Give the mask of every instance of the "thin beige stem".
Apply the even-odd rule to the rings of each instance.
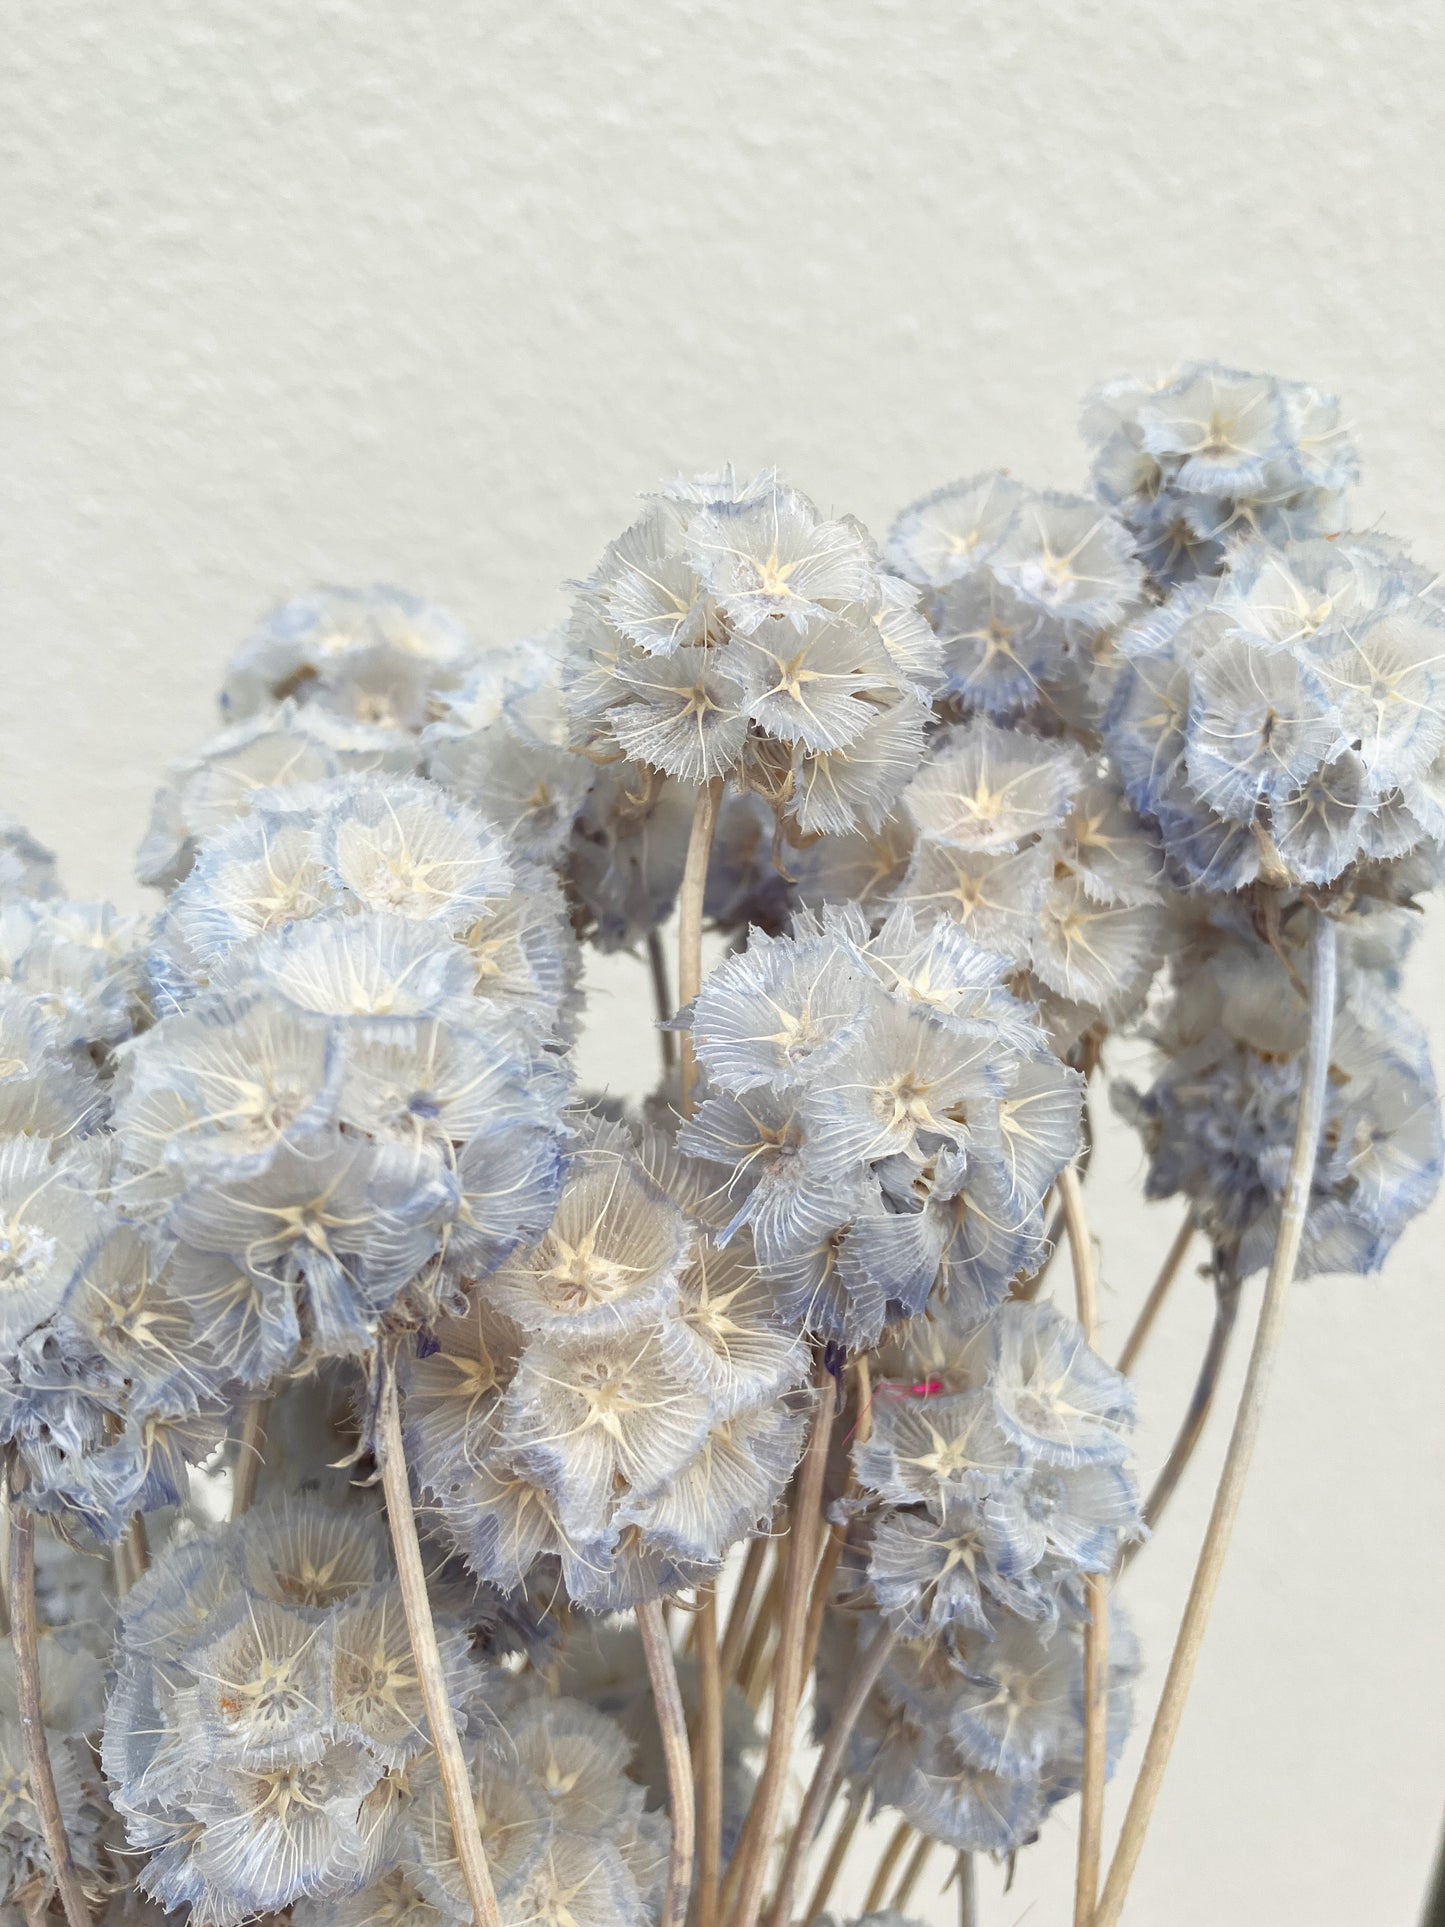
[[[739,1680],[749,1705],[755,1713],[760,1707],[768,1686],[770,1655],[769,1647],[778,1622],[785,1587],[788,1562],[785,1537],[771,1570],[768,1586],[756,1615],[739,1663]]]
[[[892,1897],[888,1911],[899,1914],[904,1914],[913,1892],[936,1842],[928,1835],[920,1835]]]
[[[11,1617],[9,1603],[9,1588],[10,1584],[9,1561],[6,1555],[10,1537],[9,1528],[11,1499],[8,1467],[0,1466],[0,1636],[9,1637],[11,1629]]]
[[[394,1348],[382,1346],[376,1358],[380,1378],[376,1444],[389,1527],[404,1612],[464,1883],[477,1927],[503,1927],[482,1839],[474,1796],[447,1689],[428,1593],[404,1451]]]
[[[720,1661],[716,1583],[701,1588],[694,1622],[698,1693],[697,1770],[697,1828],[698,1850],[695,1927],[715,1927],[720,1903],[721,1849],[723,1818],[722,1785],[723,1682]]]
[[[118,1596],[123,1598],[149,1568],[149,1545],[144,1520],[140,1513],[131,1516],[121,1537],[112,1547],[112,1567]]]
[[[1097,1896],[1102,1848],[1103,1807],[1107,1764],[1108,1586],[1107,1575],[1091,1575],[1085,1587],[1089,1615],[1084,1634],[1084,1732],[1080,1820],[1074,1900],[1074,1927],[1087,1927]],[[1078,1170],[1071,1166],[1059,1175],[1058,1188],[1070,1250],[1078,1320],[1087,1343],[1094,1344],[1098,1319],[1098,1279],[1096,1257]]]
[[[861,1911],[864,1916],[880,1910],[898,1862],[914,1830],[910,1821],[900,1820],[878,1863]]]
[[[1154,1723],[1092,1927],[1116,1927],[1141,1853],[1179,1726],[1240,1505],[1283,1328],[1283,1316],[1303,1237],[1324,1114],[1336,992],[1337,946],[1335,923],[1317,910],[1311,945],[1309,1040],[1302,1069],[1300,1102],[1293,1151],[1281,1204],[1280,1218],[1247,1373],[1214,1503]]]
[[[805,1681],[811,1676],[816,1660],[827,1610],[831,1600],[833,1581],[847,1542],[847,1526],[832,1522],[817,1563],[803,1640],[802,1676]],[[858,1443],[866,1442],[872,1431],[872,1396],[871,1373],[866,1355],[861,1355],[855,1360],[857,1416],[853,1435]],[[817,1811],[795,1829],[786,1854],[789,1860],[806,1853],[813,1837],[823,1826],[836,1789],[838,1774],[834,1772],[831,1784],[820,1793]],[[791,1903],[791,1890],[801,1866],[800,1858],[790,1872],[786,1859],[778,1890],[781,1897],[785,1880],[788,1886],[787,1903]],[[847,1488],[850,1493],[855,1489],[851,1469]],[[856,1712],[849,1721],[848,1731],[856,1721]],[[781,1900],[775,1903],[775,1911],[781,1907]]]
[[[720,1651],[720,1673],[725,1686],[733,1677],[745,1643],[749,1618],[771,1542],[766,1535],[760,1534],[749,1543],[731,1605]]]
[[[884,1624],[856,1660],[848,1691],[831,1722],[788,1845],[770,1915],[770,1927],[788,1927],[796,1883],[804,1861],[823,1822],[844,1765],[847,1748],[862,1713],[896,1642],[896,1633]]]
[[[1069,1246],[1074,1281],[1077,1318],[1089,1343],[1093,1345],[1098,1323],[1098,1274],[1096,1257],[1083,1194],[1083,1188],[1077,1170],[1071,1165],[1061,1172],[1057,1181],[1060,1205]]]
[[[974,1855],[969,1852],[961,1852],[958,1857],[956,1867],[959,1890],[959,1927],[978,1927],[976,1867]]]
[[[833,1889],[865,1811],[866,1798],[860,1796],[852,1801],[845,1809],[817,1882],[802,1918],[805,1923],[814,1921],[825,1912]]]
[[[1203,1359],[1181,1426],[1164,1465],[1143,1506],[1143,1522],[1153,1531],[1194,1455],[1210,1415],[1236,1323],[1240,1296],[1239,1281],[1227,1277],[1217,1280],[1215,1314]]]
[[[835,1523],[830,1525],[815,1579],[804,1642],[804,1678],[810,1674],[816,1658],[827,1608],[831,1599],[832,1583],[847,1541],[847,1526]],[[854,1359],[856,1416],[853,1438],[855,1445],[865,1445],[871,1436],[873,1424],[871,1367],[866,1353]],[[847,1491],[850,1496],[856,1491],[851,1452]]]
[[[1153,1327],[1159,1313],[1179,1273],[1195,1234],[1195,1228],[1192,1217],[1186,1216],[1177,1231],[1154,1282],[1120,1354],[1116,1369],[1126,1375],[1131,1371]]]
[[[867,1354],[861,1353],[854,1360],[857,1412],[855,1440],[858,1445],[866,1444],[871,1437],[873,1426],[873,1398],[871,1365]]]
[[[718,777],[703,786],[698,793],[679,894],[678,973],[678,1004],[685,1007],[700,993],[702,977],[701,938],[708,865],[723,793],[723,779]],[[683,1114],[689,1116],[697,1072],[690,1032],[684,1031],[680,1037],[680,1083]]]
[[[701,1592],[695,1628],[698,1684],[698,1717],[692,1764],[696,1779],[698,1847],[697,1927],[715,1927],[720,1901],[723,1801],[723,1683],[715,1582]],[[698,996],[702,982],[702,924],[709,862],[721,805],[724,778],[718,777],[703,785],[696,799],[678,905],[678,1005],[684,1008]],[[690,1031],[681,1033],[679,1086],[682,1115],[691,1117],[697,1077],[697,1065]],[[653,960],[655,979],[665,990],[666,972],[659,945]],[[689,1831],[693,1827],[691,1772],[685,1778]],[[679,1905],[686,1911],[692,1869],[689,1863],[688,1883],[683,1886]],[[674,1815],[674,1875],[679,1821]]]
[[[831,1598],[833,1580],[847,1539],[847,1527],[831,1523],[818,1564],[808,1610],[803,1643],[803,1678],[809,1677],[816,1658],[827,1608]]]
[[[258,1480],[264,1457],[271,1404],[269,1397],[257,1397],[248,1401],[243,1408],[237,1440],[237,1454],[233,1473],[231,1515],[233,1519],[243,1516],[253,1504]]]
[[[1108,1767],[1109,1575],[1093,1573],[1085,1581],[1085,1602],[1088,1614],[1084,1629],[1083,1654],[1085,1710],[1084,1744],[1080,1790],[1080,1817],[1074,1903],[1074,1927],[1088,1927],[1097,1899],[1102,1857],[1104,1804]]]
[[[668,977],[666,957],[660,934],[655,930],[649,930],[645,942],[657,1022],[662,1072],[665,1079],[671,1075],[677,1060],[676,1037],[672,1031],[663,1027],[672,1017],[675,1009]]]
[[[11,1640],[15,1664],[17,1702],[26,1755],[30,1792],[37,1812],[54,1879],[69,1927],[90,1927],[91,1916],[70,1851],[48,1746],[41,1695],[38,1628],[35,1587],[35,1519],[33,1511],[18,1496],[12,1497],[9,1538],[12,1627]]]
[[[817,1399],[799,1476],[789,1538],[789,1553],[773,1675],[773,1697],[768,1743],[763,1766],[735,1857],[736,1899],[730,1918],[733,1927],[757,1927],[769,1857],[781,1812],[803,1684],[803,1641],[817,1563],[822,1523],[822,1495],[835,1402],[831,1376],[820,1367]]]
[[[636,1611],[663,1748],[666,1769],[671,1840],[667,1885],[659,1927],[681,1927],[686,1915],[692,1882],[695,1842],[695,1817],[691,1759],[674,1655],[659,1601],[640,1603]]]

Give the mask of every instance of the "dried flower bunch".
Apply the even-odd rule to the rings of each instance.
[[[482,650],[447,613],[392,590],[322,591],[286,604],[237,650],[223,682],[224,729],[167,776],[138,864],[165,904],[151,919],[64,900],[45,850],[0,819],[0,1441],[6,1453],[8,1654],[0,1679],[0,1924],[295,1921],[297,1927],[775,1927],[825,1919],[846,1859],[858,1927],[902,1927],[934,1852],[973,1922],[975,1859],[1021,1853],[1062,1803],[1079,1802],[1075,1927],[1115,1927],[1138,1859],[1218,1579],[1293,1278],[1374,1269],[1439,1182],[1440,1106],[1423,1038],[1397,997],[1416,904],[1445,861],[1445,594],[1391,542],[1346,528],[1355,457],[1334,400],[1302,384],[1196,364],[1160,382],[1107,383],[1086,406],[1093,492],[1072,497],[976,475],[905,508],[883,546],[773,476],[702,475],[666,486],[607,550],[558,634]],[[1102,1866],[1104,1789],[1127,1734],[1137,1654],[1112,1583],[1157,1526],[1207,1416],[1247,1277],[1267,1273],[1253,1356],[1188,1609],[1111,1865]],[[1104,1089],[1145,1143],[1150,1197],[1182,1199],[1181,1227],[1117,1364],[1097,1352],[1098,1263],[1085,1200],[1090,1108]],[[1133,1361],[1195,1239],[1216,1315],[1179,1439],[1146,1493],[1132,1464]],[[634,952],[657,1043],[657,1084],[621,1098],[577,1088],[584,947]],[[1114,1075],[1111,1042],[1130,1035],[1153,1053],[1148,1082]],[[859,1884],[863,1821],[893,1826]]]

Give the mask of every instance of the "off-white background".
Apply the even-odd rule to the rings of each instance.
[[[487,4],[458,0],[24,0],[8,14],[4,52],[4,366],[0,796],[61,852],[72,892],[139,900],[127,870],[158,768],[208,729],[221,656],[274,594],[316,579],[390,578],[437,596],[494,639],[547,624],[641,490],[677,466],[777,462],[808,491],[880,528],[907,498],[960,472],[1003,462],[1039,484],[1077,484],[1076,401],[1095,377],[1199,353],[1313,378],[1345,393],[1368,469],[1358,513],[1445,560],[1445,283],[1440,262],[1445,30],[1433,4],[1157,0],[766,0]],[[1416,1918],[1443,1794],[1442,1210],[1403,1240],[1383,1279],[1302,1288],[1222,1598],[1127,1921],[1134,1927],[1406,1927]],[[1099,1177],[1109,1344],[1118,1344],[1173,1219],[1136,1203],[1137,1151],[1111,1138]],[[1201,1463],[1127,1591],[1156,1683],[1206,1508],[1209,1466]],[[1180,1294],[1142,1374],[1143,1458],[1153,1466],[1178,1409],[1208,1315],[1202,1286]],[[1066,1812],[1022,1859],[1011,1895],[985,1875],[986,1923],[1063,1924],[1073,1820]],[[593,1068],[626,1083],[634,1065],[616,971],[598,989],[610,1036]],[[1441,919],[1412,979],[1440,1046]],[[932,1873],[914,1911],[952,1919]]]

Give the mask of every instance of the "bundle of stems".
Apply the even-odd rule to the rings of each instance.
[[[824,1473],[839,1394],[822,1370],[803,1457],[779,1537],[751,1541],[730,1574],[697,1596],[694,1647],[700,1683],[697,1731],[687,1735],[676,1688],[662,1691],[672,1647],[646,1643],[667,1745],[675,1844],[664,1927],[690,1920],[698,1927],[784,1927],[824,1912],[864,1813],[860,1801],[848,1804],[802,1915],[795,1910],[799,1880],[836,1800],[847,1742],[895,1642],[885,1627],[859,1655],[846,1696],[834,1714],[797,1817],[785,1823],[786,1788],[799,1741],[799,1722],[843,1537],[823,1516]],[[1107,1761],[1108,1574],[1089,1580],[1084,1654],[1085,1738],[1073,1921],[1076,1927],[1112,1927],[1120,1916],[1174,1744],[1238,1510],[1280,1341],[1284,1306],[1296,1268],[1320,1134],[1335,1000],[1336,925],[1322,909],[1315,914],[1311,949],[1310,1034],[1290,1168],[1248,1370],[1203,1544],[1146,1751],[1101,1891]],[[768,1714],[765,1760],[730,1867],[721,1879],[721,1711],[725,1692],[735,1678]],[[1217,1316],[1178,1438],[1145,1508],[1149,1525],[1156,1526],[1203,1433],[1234,1322],[1238,1284],[1222,1281]],[[701,907],[719,794],[714,784],[699,799],[680,904],[679,1003],[689,1003],[701,984]],[[1096,1251],[1079,1172],[1070,1166],[1057,1181],[1058,1212],[1070,1254],[1076,1315],[1087,1339],[1095,1340],[1099,1313]],[[863,1910],[904,1906],[918,1883],[932,1843],[903,1823],[892,1833],[872,1874]],[[1187,1218],[1178,1229],[1120,1356],[1121,1369],[1131,1370],[1189,1251],[1194,1229]],[[852,1361],[849,1403],[855,1428],[866,1436],[870,1397],[867,1355]],[[960,1856],[954,1872],[964,1921],[977,1917],[971,1857]],[[686,1032],[682,1034],[682,1104],[689,1109],[694,1075]],[[732,1610],[720,1626],[719,1593],[732,1590]],[[685,1864],[696,1839],[696,1868]]]
[[[843,1410],[854,1434],[868,1435],[872,1384],[867,1354],[839,1363],[818,1355],[804,1455],[771,1531],[740,1547],[716,1582],[681,1600],[671,1616],[658,1601],[637,1610],[666,1766],[672,1840],[661,1927],[785,1927],[826,1910],[866,1817],[864,1797],[850,1793],[826,1848],[821,1845],[840,1792],[847,1743],[895,1644],[885,1624],[860,1651],[795,1815],[789,1809],[803,1714],[845,1535],[828,1517],[828,1452]],[[1324,909],[1315,910],[1310,957],[1310,1035],[1291,1162],[1246,1379],[1167,1677],[1110,1863],[1104,1871],[1109,1574],[1088,1581],[1084,1665],[1084,1746],[1073,1927],[1116,1927],[1144,1844],[1222,1572],[1281,1338],[1283,1310],[1296,1267],[1321,1127],[1335,996],[1336,926]],[[478,1927],[502,1927],[499,1909],[442,1667],[403,1442],[394,1333],[382,1340],[372,1361],[375,1449],[408,1627],[467,1893]],[[35,1589],[35,1520],[12,1464],[6,1598],[31,1786],[68,1927],[87,1927],[92,1913],[68,1849],[41,1712]],[[723,1866],[723,1705],[734,1684],[765,1714],[765,1753],[738,1841]],[[722,792],[719,779],[700,791],[680,898],[677,1002],[685,1007],[702,986],[702,903]],[[1177,1441],[1146,1508],[1154,1527],[1199,1441],[1236,1316],[1238,1286],[1224,1279],[1208,1348]],[[1057,1180],[1056,1203],[1071,1262],[1076,1318],[1090,1341],[1098,1332],[1098,1270],[1080,1170],[1068,1167]],[[866,1883],[864,1910],[905,1907],[919,1886],[935,1843],[903,1822],[888,1837]],[[1130,1371],[1190,1250],[1189,1222],[1177,1232],[1119,1360]],[[266,1409],[260,1401],[247,1413],[239,1441],[234,1510],[249,1504],[265,1445]],[[951,1855],[948,1873],[965,1924],[979,1918],[972,1857]],[[116,1581],[123,1592],[145,1568],[145,1539],[139,1523],[116,1554]],[[697,1716],[689,1730],[677,1675],[678,1648],[689,1643],[698,1672]],[[682,1113],[690,1113],[697,1071],[685,1028],[678,1053]],[[654,984],[665,985],[664,960],[652,954]]]

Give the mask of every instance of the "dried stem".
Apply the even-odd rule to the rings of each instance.
[[[873,1427],[873,1395],[871,1366],[868,1355],[860,1352],[854,1360],[857,1412],[855,1431],[855,1442],[860,1445],[867,1443],[870,1438]]]
[[[936,1842],[929,1835],[921,1834],[895,1890],[888,1910],[897,1914],[904,1914],[913,1891]]]
[[[131,1516],[121,1537],[112,1547],[112,1567],[118,1596],[124,1597],[149,1568],[149,1545],[143,1516],[138,1512]]]
[[[665,1080],[670,1077],[677,1061],[676,1038],[673,1032],[663,1027],[674,1014],[674,1009],[664,947],[659,932],[649,929],[646,939],[646,949],[657,1021],[662,1073]]]
[[[246,1403],[242,1411],[240,1428],[237,1437],[237,1455],[233,1473],[231,1515],[234,1520],[245,1514],[253,1504],[259,1475],[265,1452],[271,1402],[269,1397],[256,1397]]]
[[[698,1672],[698,1719],[693,1757],[697,1794],[698,1870],[697,1927],[714,1927],[720,1902],[723,1753],[723,1678],[719,1645],[716,1591],[714,1583],[700,1593],[696,1630],[696,1660]],[[723,778],[717,776],[698,791],[679,896],[678,963],[678,1004],[681,1009],[696,999],[702,984],[702,926],[708,867],[723,794]],[[691,1116],[698,1069],[690,1031],[681,1033],[680,1096],[683,1117]],[[659,946],[654,952],[649,941],[659,998],[665,997],[666,971]],[[692,1774],[684,1776],[688,1805],[687,1830],[693,1832]],[[677,1873],[680,1818],[675,1813],[673,1883]],[[690,1863],[679,1903],[685,1911],[691,1875]]]
[[[826,1540],[815,1572],[803,1640],[802,1679],[810,1677],[816,1660],[834,1577],[847,1541],[847,1526],[835,1522],[829,1526]],[[866,1354],[860,1354],[855,1361],[857,1417],[853,1434],[859,1444],[867,1441],[872,1431],[872,1389],[871,1372]],[[805,1853],[812,1839],[824,1824],[838,1780],[835,1772],[832,1784],[821,1795],[817,1812],[797,1826],[789,1845],[788,1858]],[[779,1890],[781,1897],[785,1880],[788,1886],[788,1903],[798,1869],[795,1865],[790,1877],[786,1860]],[[847,1486],[850,1493],[855,1489],[851,1469]],[[849,1719],[848,1731],[859,1717],[855,1711]]]
[[[1077,1317],[1091,1346],[1097,1332],[1098,1314],[1098,1274],[1096,1258],[1079,1174],[1072,1165],[1061,1172],[1057,1181],[1061,1210],[1069,1244],[1075,1291]]]
[[[962,1851],[957,1858],[956,1870],[959,1887],[959,1927],[977,1927],[977,1890],[975,1860],[972,1853]]]
[[[1178,1275],[1195,1233],[1192,1217],[1186,1216],[1177,1231],[1154,1282],[1117,1361],[1117,1369],[1126,1376],[1132,1369],[1152,1329],[1159,1312]]]
[[[1097,1896],[1102,1850],[1103,1803],[1107,1768],[1108,1578],[1103,1574],[1090,1576],[1085,1586],[1089,1614],[1084,1633],[1084,1732],[1080,1819],[1074,1900],[1074,1927],[1088,1927]],[[1087,1343],[1093,1344],[1098,1330],[1098,1280],[1096,1260],[1081,1184],[1076,1169],[1071,1166],[1059,1175],[1058,1187],[1070,1249],[1078,1320]]]
[[[1217,1590],[1258,1434],[1267,1391],[1280,1345],[1284,1312],[1304,1230],[1323,1120],[1336,992],[1337,944],[1335,924],[1317,911],[1311,945],[1310,1026],[1293,1151],[1282,1200],[1279,1224],[1246,1378],[1207,1530],[1144,1758],[1092,1927],[1116,1927],[1156,1804]]]
[[[11,1498],[8,1466],[0,1466],[0,1636],[9,1637],[11,1630],[11,1618],[9,1602],[9,1589],[10,1583],[9,1562],[4,1549],[8,1548]]]
[[[787,1570],[773,1675],[773,1695],[768,1743],[764,1764],[735,1856],[729,1884],[735,1884],[736,1898],[730,1918],[733,1927],[757,1927],[769,1855],[784,1797],[798,1709],[803,1691],[803,1642],[816,1567],[822,1518],[821,1501],[835,1403],[833,1383],[825,1368],[820,1368],[818,1394],[799,1477],[789,1536]]]
[[[803,1678],[808,1677],[815,1662],[827,1607],[830,1601],[833,1581],[847,1538],[847,1527],[839,1524],[831,1524],[818,1564],[809,1606],[803,1641]]]
[[[898,1862],[914,1830],[912,1824],[905,1819],[899,1822],[878,1863],[861,1911],[864,1916],[881,1909],[884,1897]]]
[[[769,1536],[761,1533],[749,1542],[729,1612],[728,1620],[720,1651],[720,1673],[724,1686],[733,1676],[743,1649],[751,1610],[771,1543]]]
[[[833,1717],[788,1846],[770,1916],[771,1927],[788,1927],[795,1886],[804,1860],[824,1820],[843,1767],[847,1747],[869,1697],[896,1642],[896,1633],[883,1624],[855,1663],[847,1695]]]
[[[1074,1904],[1075,1927],[1089,1927],[1098,1892],[1102,1854],[1104,1796],[1108,1772],[1107,1751],[1109,1644],[1109,1575],[1093,1573],[1085,1581],[1086,1620],[1083,1647],[1085,1722],[1080,1798],[1081,1802]]]
[[[808,1676],[815,1662],[834,1577],[847,1541],[847,1525],[835,1523],[830,1526],[815,1578],[804,1641],[804,1678]],[[860,1353],[853,1362],[855,1377],[856,1420],[853,1437],[856,1445],[867,1444],[873,1427],[871,1368],[866,1354]],[[847,1491],[850,1496],[856,1491],[850,1456]]]
[[[749,1705],[756,1713],[767,1693],[769,1645],[781,1608],[788,1564],[785,1535],[773,1564],[768,1585],[749,1633],[739,1664],[739,1681]]]
[[[721,803],[723,779],[716,777],[698,791],[679,896],[678,968],[678,1006],[687,1006],[699,993],[702,978],[701,949],[703,910],[709,860]],[[682,1032],[680,1038],[680,1082],[683,1115],[690,1115],[693,1088],[696,1080],[696,1065],[690,1032]]]
[[[1192,1394],[1174,1444],[1145,1502],[1142,1518],[1152,1532],[1194,1454],[1209,1416],[1237,1320],[1240,1292],[1239,1280],[1223,1274],[1216,1281],[1216,1307],[1209,1338]]]
[[[432,1616],[404,1453],[394,1348],[384,1345],[378,1352],[379,1393],[376,1443],[388,1521],[403,1607],[462,1874],[476,1927],[503,1927],[483,1843],[473,1793],[449,1698]]]
[[[662,1742],[667,1777],[671,1843],[667,1885],[659,1927],[683,1927],[692,1883],[695,1840],[695,1819],[691,1759],[675,1660],[660,1602],[647,1601],[635,1608]]]
[[[69,1927],[90,1927],[91,1916],[71,1854],[52,1767],[44,1722],[41,1695],[35,1584],[35,1520],[33,1511],[16,1495],[12,1495],[9,1534],[12,1629],[11,1640],[16,1672],[16,1695],[26,1754],[30,1790],[37,1812],[53,1875]]]
[[[723,1683],[720,1660],[716,1582],[700,1589],[694,1624],[698,1689],[697,1768],[697,1827],[698,1853],[695,1927],[715,1927],[720,1901],[721,1880]]]
[[[824,1912],[865,1810],[866,1799],[860,1796],[847,1805],[803,1917],[804,1922],[811,1922]]]

